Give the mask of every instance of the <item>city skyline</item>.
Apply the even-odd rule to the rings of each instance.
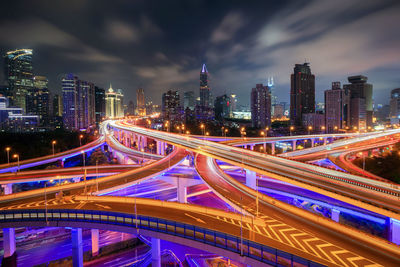
[[[388,104],[391,91],[400,84],[397,48],[400,42],[395,26],[396,16],[400,8],[399,4],[393,1],[378,2],[368,1],[336,4],[312,2],[292,4],[288,2],[283,5],[261,3],[245,8],[243,3],[232,3],[227,9],[223,2],[215,3],[199,2],[188,4],[186,13],[175,3],[173,13],[181,15],[188,25],[181,25],[179,20],[170,20],[169,16],[150,9],[150,4],[140,3],[110,7],[103,3],[96,3],[96,8],[90,11],[90,1],[56,5],[40,2],[31,7],[29,3],[7,3],[10,9],[19,9],[19,14],[5,15],[1,18],[0,34],[8,36],[0,41],[0,48],[3,53],[16,48],[32,48],[35,72],[49,77],[49,90],[56,93],[61,93],[61,78],[67,73],[73,72],[86,80],[90,80],[100,87],[107,88],[110,81],[118,88],[122,88],[126,94],[126,98],[134,100],[136,88],[144,87],[146,97],[151,96],[154,103],[161,103],[161,93],[170,89],[182,91],[192,90],[197,92],[199,67],[206,62],[210,75],[210,86],[214,96],[233,93],[238,96],[239,104],[249,104],[250,100],[248,96],[254,83],[267,83],[268,77],[273,76],[278,100],[289,102],[290,74],[293,65],[308,61],[316,77],[316,102],[322,102],[324,90],[329,89],[332,81],[346,82],[346,77],[354,75],[366,75],[374,86],[375,103]],[[69,23],[66,11],[83,15],[73,23]],[[200,12],[212,10],[207,16],[207,21],[201,20]],[[268,10],[268,18],[255,15]],[[278,18],[284,15],[288,18],[284,22]],[[163,3],[157,3],[161,11]],[[0,80],[5,81],[3,72]],[[94,26],[92,18],[96,18]],[[185,38],[190,33],[191,38]]]

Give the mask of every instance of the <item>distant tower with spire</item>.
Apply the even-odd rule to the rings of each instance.
[[[275,89],[274,77],[272,76],[267,78],[267,84],[270,90],[271,94],[271,102],[272,106],[277,104],[277,98],[276,94]]]
[[[210,88],[208,84],[208,71],[206,65],[207,64],[203,64],[202,69],[200,73],[200,106],[205,107],[210,107],[211,103],[212,105],[210,97],[211,95]]]

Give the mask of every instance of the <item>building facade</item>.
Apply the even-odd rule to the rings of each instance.
[[[144,92],[143,88],[138,88],[136,92],[136,96],[137,104],[136,106],[137,110],[137,115],[144,116],[146,115],[145,98]]]
[[[231,101],[230,97],[225,94],[224,95],[216,97],[215,100],[214,107],[215,119],[219,121],[223,121],[226,118],[230,117],[230,111]]]
[[[8,83],[8,91],[5,96],[10,100],[10,105],[22,108],[25,113],[26,109],[26,96],[29,90],[32,90],[34,87],[34,79],[32,61],[32,57],[33,53],[32,49],[16,49],[18,50],[8,51],[4,57],[5,61],[5,77]]]
[[[117,118],[122,117],[124,116],[123,103],[123,96],[121,88],[116,91],[114,91],[110,83],[110,87],[105,95],[106,111],[106,117],[109,118]]]
[[[80,80],[78,77],[72,74],[68,74],[62,79],[63,101],[63,124],[66,129],[71,130],[82,130],[87,128],[95,123],[95,91],[94,84],[92,83]]]
[[[177,91],[170,90],[165,93],[163,93],[162,98],[162,113],[163,117],[165,120],[176,121],[181,121],[181,117],[182,117],[181,113],[180,100],[179,92]]]
[[[50,97],[48,87],[48,79],[44,76],[34,76],[34,87],[28,90],[26,96],[26,113],[30,115],[39,115],[40,125],[42,126],[46,126],[49,124],[50,114]]]
[[[315,76],[311,72],[310,66],[307,62],[303,64],[296,64],[294,68],[294,72],[291,76],[291,82],[290,105],[290,116],[291,124],[297,126],[302,126],[302,120],[303,114],[311,113],[315,113]]]
[[[97,86],[95,86],[95,111],[96,123],[100,123],[106,115],[106,111],[105,113],[106,108],[105,95],[105,91],[104,89]]]
[[[400,88],[396,88],[398,89],[394,89],[391,91],[390,108],[390,120],[392,124],[398,124],[400,117]]]
[[[256,88],[252,88],[251,95],[251,111],[252,127],[258,128],[262,128],[269,127],[271,123],[271,95],[268,86],[264,86],[263,84],[256,84]]]
[[[208,82],[208,76],[209,74],[205,64],[203,64],[202,69],[200,73],[200,106],[205,107],[211,107],[212,103],[211,102],[211,95],[210,88]]]
[[[188,92],[184,92],[184,109],[186,110],[188,107],[190,110],[194,110],[195,106],[195,93],[192,91],[186,91]]]
[[[350,127],[354,129],[363,130],[372,127],[373,109],[373,103],[372,94],[373,86],[367,82],[368,78],[362,75],[355,76],[347,77],[350,84],[346,84],[342,87],[346,90],[350,96]]]
[[[332,82],[332,89],[324,91],[325,103],[325,122],[326,132],[331,133],[336,131],[340,129],[344,129],[349,126],[350,114],[350,97],[347,91],[343,89],[342,90],[340,82]]]

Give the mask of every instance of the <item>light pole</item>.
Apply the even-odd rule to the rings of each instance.
[[[6,149],[5,149],[7,154],[8,166],[10,164],[9,153],[11,149],[11,147],[6,147]]]
[[[363,162],[363,170],[365,170],[365,156],[363,152],[359,152],[359,155],[362,156]]]
[[[264,146],[266,149],[266,140],[265,133],[266,132],[262,131],[260,133],[263,137],[264,143],[263,141],[263,145],[260,149],[260,151],[262,147],[264,150]]]
[[[290,129],[290,136],[292,136],[292,131],[294,130],[294,126],[290,126],[289,131]]]
[[[44,184],[45,198],[45,213],[46,221],[46,225],[48,225],[48,217],[47,202],[47,189],[46,191],[47,186],[47,182],[46,180]]]
[[[53,158],[55,154],[55,146],[56,142],[54,139],[52,142],[52,146]]]
[[[144,163],[144,150],[142,147],[141,151],[142,153],[142,164],[141,164],[143,167]]]
[[[17,171],[19,171],[20,167],[19,162],[19,155],[18,154],[14,154],[13,157],[13,158],[17,158],[17,163],[18,167]]]
[[[80,146],[82,146],[82,141],[83,135],[81,135],[83,134],[79,135],[79,138]]]
[[[309,136],[312,129],[312,126],[308,126],[308,134]]]
[[[98,160],[96,160],[96,190],[98,193]]]
[[[228,129],[225,128],[224,131],[225,137],[225,141],[227,141],[227,135]]]
[[[323,134],[325,134],[325,128],[326,130],[325,126],[321,126],[321,130],[323,131]]]
[[[337,133],[338,127],[339,126],[334,126],[335,133],[336,131]]]
[[[200,126],[201,130],[202,128],[203,141],[205,141],[205,125],[202,123]]]

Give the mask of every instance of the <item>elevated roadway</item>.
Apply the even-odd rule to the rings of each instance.
[[[205,141],[180,135],[151,130],[139,127],[114,123],[111,123],[111,126],[149,136],[196,152],[211,157],[278,179],[328,196],[391,218],[400,219],[400,190],[391,184],[341,172],[336,171],[291,160],[259,153],[212,142]],[[378,134],[382,136],[397,134],[399,131],[386,132]]]

